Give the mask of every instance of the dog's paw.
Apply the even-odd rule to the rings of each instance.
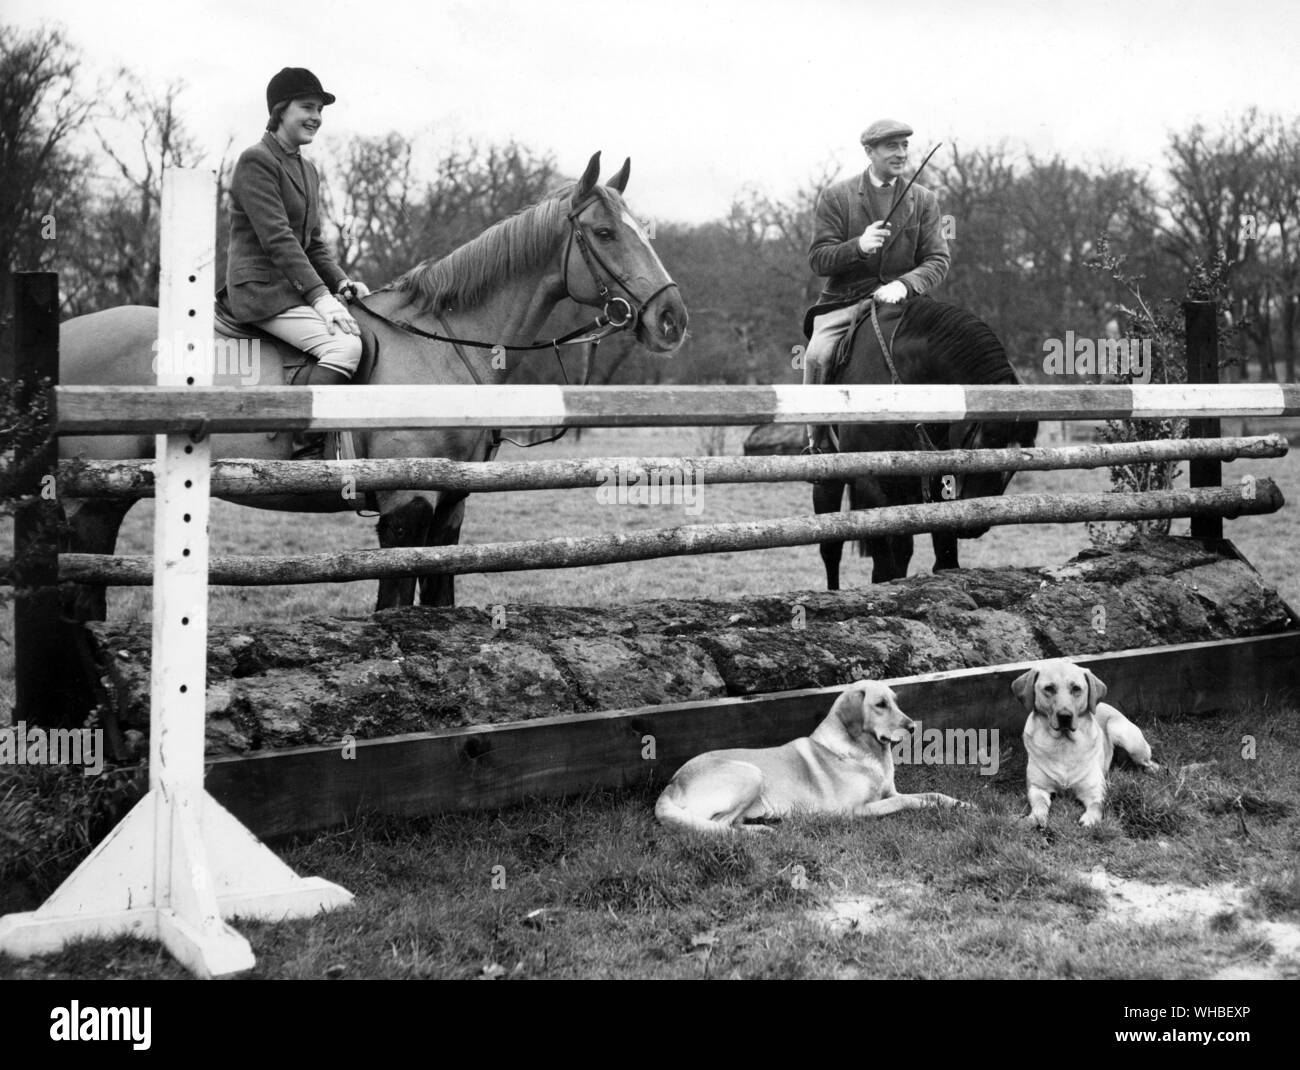
[[[1142,767],[1147,773],[1156,773],[1160,771],[1161,766],[1153,760],[1148,760]]]
[[[1018,818],[1018,824],[1022,827],[1044,829],[1047,825],[1047,821],[1046,816],[1041,816],[1031,813]]]
[[[1093,827],[1101,822],[1102,816],[1100,812],[1087,811],[1079,818],[1079,824],[1083,827]]]

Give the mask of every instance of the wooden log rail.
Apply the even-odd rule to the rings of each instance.
[[[992,450],[900,451],[789,457],[614,457],[525,461],[461,462],[438,458],[337,461],[273,461],[242,459],[213,462],[210,492],[221,497],[333,493],[345,484],[357,493],[396,489],[461,491],[466,493],[566,489],[601,486],[616,478],[626,482],[648,484],[669,477],[711,484],[731,484],[838,479],[871,474],[899,476],[1000,471],[1076,469],[1194,459],[1232,460],[1282,457],[1290,448],[1284,436],[1274,435],[1215,439],[1189,439]],[[137,498],[154,496],[153,461],[64,461],[60,464],[58,482],[63,495],[71,497]]]
[[[59,387],[57,431],[60,435],[212,433],[371,428],[511,428],[748,425],[763,423],[856,423],[981,420],[1156,418],[1170,416],[1300,416],[1300,384],[1105,385],[885,386],[607,386],[487,385],[275,387]]]
[[[291,557],[211,555],[209,584],[245,586],[339,582],[440,573],[459,574],[577,567],[676,556],[761,549],[932,531],[953,531],[999,525],[1215,515],[1228,517],[1274,512],[1285,503],[1273,480],[1248,477],[1237,487],[1117,494],[1029,495],[950,501],[754,522],[693,525],[591,536],[477,545],[379,549]],[[151,556],[60,554],[59,580],[120,586],[144,586],[153,581]],[[0,560],[0,572],[9,564]]]

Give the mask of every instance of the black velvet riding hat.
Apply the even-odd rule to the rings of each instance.
[[[310,71],[304,68],[284,67],[272,78],[267,87],[267,101],[268,113],[281,101],[310,96],[320,96],[326,105],[333,104],[337,98],[324,90],[318,78]]]

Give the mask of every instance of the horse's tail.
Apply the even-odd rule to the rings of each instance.
[[[873,501],[865,481],[861,479],[854,479],[849,482],[849,505],[851,510],[865,509],[879,503]],[[870,557],[871,553],[867,538],[856,540],[857,550],[860,557]]]

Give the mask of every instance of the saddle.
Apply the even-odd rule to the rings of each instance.
[[[870,360],[888,363],[888,351],[892,350],[894,336],[905,315],[910,302],[924,299],[915,297],[906,302],[894,304],[878,303],[866,299],[858,303],[852,323],[838,343],[828,368],[826,383],[831,384],[839,382],[851,360],[860,332],[866,331],[862,344],[867,347]],[[878,337],[872,323],[872,309],[874,303],[880,332]]]
[[[260,329],[256,324],[237,321],[233,316],[226,302],[226,291],[224,287],[216,296],[214,303],[214,326],[216,335],[229,340],[258,339],[273,345],[283,352],[296,354],[292,359],[283,362],[283,385],[296,385],[304,370],[316,362],[313,358],[284,341]],[[374,331],[362,316],[356,316],[357,310],[366,311],[358,301],[349,306],[359,325],[362,344],[362,357],[351,381],[355,385],[366,385],[369,381],[377,359],[378,345]]]
[[[282,384],[288,386],[297,385],[304,374],[316,361],[309,355],[252,324],[235,320],[226,302],[226,291],[224,287],[216,295],[214,303],[214,330],[217,337],[233,341],[246,339],[264,341],[287,355],[282,364]],[[358,323],[362,345],[362,357],[351,381],[354,386],[368,384],[377,360],[378,345],[374,330],[355,311],[364,307],[359,302],[350,306]],[[358,457],[353,432],[349,431],[326,432],[324,454],[327,459],[354,460]],[[273,440],[285,432],[276,431],[267,433],[268,440]]]

